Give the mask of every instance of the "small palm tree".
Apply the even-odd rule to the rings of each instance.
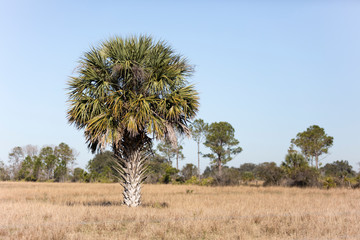
[[[198,110],[199,102],[198,94],[193,85],[189,85],[187,79],[193,71],[186,59],[175,53],[169,45],[162,41],[156,42],[149,36],[125,38],[115,37],[101,43],[99,47],[94,47],[81,58],[77,76],[70,79],[68,83],[69,108],[67,114],[69,122],[79,129],[84,129],[86,141],[90,149],[94,152],[102,150],[110,145],[119,166],[115,169],[119,172],[122,181],[124,202],[127,206],[138,206],[141,202],[141,183],[145,177],[145,164],[153,139],[161,140],[167,139],[173,143],[177,143],[176,132],[190,134],[187,123],[194,118]]]

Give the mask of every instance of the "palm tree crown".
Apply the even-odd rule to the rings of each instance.
[[[90,148],[94,151],[104,148],[110,142],[114,148],[121,148],[123,140],[130,138],[136,138],[143,142],[148,142],[151,135],[157,139],[162,139],[166,136],[174,140],[176,130],[188,133],[187,122],[194,117],[198,109],[198,94],[192,85],[188,85],[186,78],[192,74],[192,68],[185,59],[178,55],[164,42],[154,42],[151,37],[141,36],[124,39],[116,37],[104,42],[97,48],[93,48],[88,52],[86,52],[80,61],[79,76],[70,78],[69,85],[69,98],[70,106],[68,112],[68,120],[78,128],[85,129],[85,136]]]

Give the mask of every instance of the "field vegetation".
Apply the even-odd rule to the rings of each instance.
[[[360,231],[358,225],[360,218],[360,191],[356,189],[348,189],[342,188],[334,189],[266,187],[236,186],[210,187],[187,185],[144,184],[143,188],[142,205],[137,208],[130,208],[124,205],[121,197],[122,189],[119,184],[87,183],[0,182],[0,239],[360,239]]]

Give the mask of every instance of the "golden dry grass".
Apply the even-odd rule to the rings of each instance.
[[[117,184],[42,183],[26,183],[0,182],[0,239],[360,239],[360,190],[337,189],[331,190],[284,188],[273,187],[269,188],[241,187],[212,187],[161,185],[144,185],[143,190],[143,207],[131,208],[121,205],[121,187]]]

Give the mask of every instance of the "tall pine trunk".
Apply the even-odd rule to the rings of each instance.
[[[218,162],[218,170],[220,177],[222,174],[222,167],[221,160],[219,157]]]
[[[200,170],[200,143],[198,140],[197,144],[198,148],[198,175],[199,181],[201,179]]]
[[[179,149],[177,145],[176,159],[176,169],[179,170],[178,164],[179,158]]]

